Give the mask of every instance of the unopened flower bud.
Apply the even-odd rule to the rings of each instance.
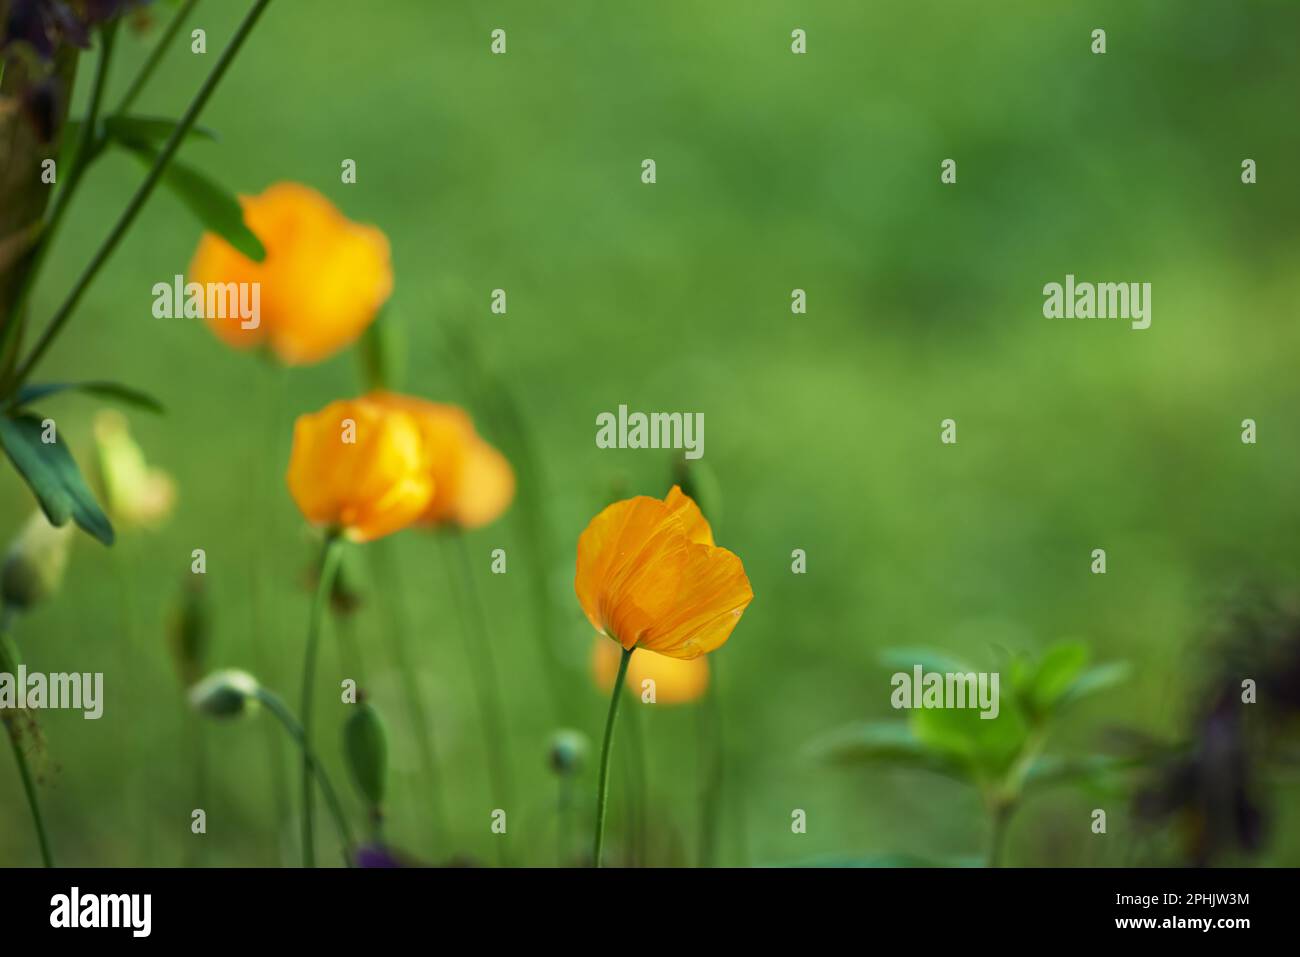
[[[66,566],[73,525],[69,523],[61,527],[52,526],[41,511],[33,514],[9,549],[0,572],[0,589],[5,607],[20,610],[28,609],[56,592],[61,582]]]
[[[227,669],[212,673],[190,689],[189,698],[191,705],[201,714],[216,718],[230,718],[252,713],[257,707],[257,695],[260,689],[259,682],[250,674],[241,670]]]
[[[563,776],[577,774],[584,764],[588,749],[587,737],[578,731],[569,729],[562,729],[552,734],[548,758],[551,769],[556,773]]]

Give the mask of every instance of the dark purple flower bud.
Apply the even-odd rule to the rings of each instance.
[[[379,844],[368,844],[358,848],[355,853],[355,865],[360,868],[401,868],[407,866],[387,848]]]
[[[43,59],[52,59],[55,44],[50,10],[45,0],[12,0],[0,42],[0,50],[18,42],[25,42]]]

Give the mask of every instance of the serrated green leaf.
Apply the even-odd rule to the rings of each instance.
[[[86,382],[29,384],[22,387],[10,403],[11,407],[21,407],[51,395],[66,391],[76,391],[102,398],[116,400],[128,405],[161,414],[165,409],[158,400],[148,394],[123,384],[107,381],[84,381]]]
[[[162,181],[181,201],[209,232],[216,233],[243,255],[257,262],[264,260],[266,252],[261,242],[245,223],[242,208],[236,196],[204,174],[173,157],[162,174]],[[154,162],[157,152],[153,145],[138,141],[121,144],[149,166]]]
[[[42,442],[42,421],[31,414],[12,417],[0,417],[0,441],[13,464],[32,490],[50,522],[56,526],[64,525],[70,518],[84,530],[108,546],[115,540],[111,524],[89,490],[75,462],[55,431],[55,442]]]

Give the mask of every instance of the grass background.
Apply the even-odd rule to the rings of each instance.
[[[394,246],[394,316],[407,340],[407,391],[468,404],[464,367],[442,347],[435,323],[463,326],[488,369],[521,404],[542,468],[520,476],[548,507],[554,648],[570,689],[556,718],[539,656],[519,509],[469,538],[502,672],[518,801],[507,838],[516,863],[554,861],[554,782],[545,768],[546,740],[560,723],[598,735],[606,701],[587,679],[590,633],[571,591],[575,539],[615,488],[662,496],[671,474],[668,453],[596,449],[595,415],[618,408],[705,413],[707,461],[723,489],[718,541],[742,555],[757,597],[717,661],[727,747],[727,790],[718,837],[721,863],[784,863],[896,851],[949,860],[981,852],[982,812],[970,792],[923,774],[834,770],[806,757],[807,741],[849,720],[890,715],[882,647],[930,644],[993,665],[993,646],[1034,649],[1063,637],[1086,640],[1097,660],[1130,660],[1135,677],[1076,712],[1056,741],[1062,750],[1094,750],[1103,729],[1119,723],[1169,737],[1183,732],[1204,667],[1202,639],[1220,601],[1247,583],[1288,586],[1297,576],[1296,300],[1300,298],[1296,6],[1289,2],[871,3],[664,0],[654,4],[277,0],[202,117],[222,141],[186,144],[182,156],[243,194],[289,178],[322,190],[350,217],[382,226]],[[62,597],[20,623],[29,668],[105,672],[105,717],[47,712],[43,796],[59,859],[74,864],[294,863],[296,772],[268,719],[206,729],[208,835],[193,837],[195,743],[163,639],[196,547],[207,549],[216,665],[247,667],[296,702],[313,544],[282,483],[293,416],[361,389],[353,353],[287,373],[221,346],[197,321],[153,319],[150,287],[185,269],[200,230],[173,196],[157,193],[37,377],[121,379],[164,398],[167,416],[130,418],[148,457],[177,478],[179,508],[161,531],[125,534],[111,551],[79,536]],[[421,858],[494,860],[485,756],[442,550],[422,533],[380,543],[402,567],[401,594],[358,552],[349,558],[365,593],[354,627],[367,686],[390,723],[395,770],[389,837]],[[698,715],[687,707],[643,709],[657,862],[692,863],[698,823]],[[1135,837],[1124,802],[1113,804],[1108,837],[1088,833],[1090,798],[1058,791],[1015,820],[1007,858],[1014,864],[1119,864]],[[88,178],[35,297],[34,319],[48,315],[140,180],[139,163],[116,154]],[[452,834],[436,847],[385,631],[389,601],[405,603],[444,771]],[[1070,272],[1082,280],[1152,282],[1153,326],[1043,319],[1041,287]],[[208,1],[192,21],[209,35],[206,57],[177,45],[136,110],[178,116],[247,5]],[[317,721],[323,752],[357,813],[336,748],[343,709],[327,691],[355,666],[327,632]],[[0,863],[38,861],[15,775],[0,774]],[[1280,786],[1268,864],[1300,861],[1294,790]],[[64,397],[48,407],[85,464],[92,402]],[[17,530],[33,503],[5,469],[0,528]],[[143,57],[148,42],[124,35],[118,47],[111,104]],[[611,829],[621,843],[626,785],[616,768]],[[509,575],[487,574],[493,547],[511,554]],[[1108,549],[1108,575],[1087,573],[1092,548]],[[958,446],[939,444],[940,419],[958,421]],[[488,33],[506,28],[509,53],[490,56]],[[958,185],[939,184],[943,158],[958,160]],[[488,312],[495,287],[509,292],[508,316]],[[794,287],[808,290],[808,315],[789,314]],[[1259,162],[1258,185],[1240,184],[1242,158]],[[808,55],[790,54],[792,28],[808,31]],[[1108,53],[1088,51],[1093,27],[1108,29]],[[791,549],[807,550],[808,574],[790,574]],[[1244,417],[1259,422],[1258,445],[1240,443]],[[791,834],[791,809],[808,811],[808,834]],[[357,160],[357,184],[338,182],[342,159]],[[639,182],[645,157],[658,164],[657,185]]]

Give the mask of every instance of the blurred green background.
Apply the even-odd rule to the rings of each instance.
[[[522,496],[503,520],[468,537],[501,674],[517,797],[506,839],[514,863],[555,862],[555,782],[546,765],[547,740],[562,725],[598,738],[607,700],[589,679],[591,635],[571,589],[576,537],[613,494],[665,494],[673,467],[670,452],[597,450],[594,417],[618,409],[704,412],[707,462],[722,491],[716,537],[743,558],[757,598],[714,660],[726,757],[716,856],[721,864],[781,864],[899,852],[944,862],[983,853],[986,823],[972,791],[922,772],[833,769],[809,757],[808,742],[847,721],[892,717],[884,647],[935,646],[995,668],[995,647],[1035,650],[1066,637],[1087,642],[1095,661],[1128,660],[1134,676],[1072,713],[1053,739],[1061,752],[1096,750],[1106,728],[1121,724],[1167,739],[1185,734],[1208,663],[1204,637],[1222,603],[1243,586],[1289,587],[1300,570],[1296,424],[1300,225],[1297,5],[1289,2],[745,2],[570,3],[275,0],[200,120],[222,139],[185,145],[182,157],[245,195],[289,179],[319,188],[351,218],[379,225],[391,239],[397,285],[389,313],[407,341],[406,391],[468,405],[487,437],[513,453],[475,396],[505,388],[521,408],[539,462],[518,480],[545,509],[551,643],[566,689],[557,715],[540,652]],[[176,477],[179,505],[161,530],[125,532],[112,550],[79,533],[62,595],[19,623],[29,668],[105,672],[105,717],[44,712],[43,803],[60,862],[85,865],[296,864],[297,769],[271,719],[202,728],[208,781],[164,639],[197,547],[207,550],[215,665],[247,668],[296,704],[315,546],[283,484],[292,418],[362,389],[355,353],[287,372],[223,346],[198,321],[153,319],[151,287],[185,269],[201,230],[171,194],[157,193],[37,375],[39,379],[112,378],[162,397],[166,416],[129,415],[149,459]],[[356,672],[390,725],[395,771],[387,836],[422,861],[496,861],[486,757],[443,548],[424,533],[408,532],[348,555],[362,601],[350,625],[361,662],[327,630],[322,646],[317,741],[359,825],[361,806],[342,769],[337,681]],[[640,708],[647,754],[652,864],[695,863],[700,821],[700,713],[693,706]],[[1010,864],[1118,864],[1131,860],[1137,826],[1123,797],[1108,799],[1109,835],[1088,832],[1093,796],[1061,790],[1030,804],[1010,829]],[[35,295],[33,320],[48,317],[142,177],[140,164],[116,153],[93,169]],[[450,830],[437,841],[388,638],[391,603],[404,606],[443,772]],[[1151,281],[1153,325],[1042,318],[1042,286],[1069,273],[1088,281]],[[178,116],[248,5],[206,0],[191,23],[208,31],[207,57],[177,44],[136,111]],[[0,760],[0,863],[39,861],[15,773]],[[1274,823],[1261,863],[1300,864],[1300,821],[1293,782],[1268,780]],[[68,396],[45,404],[86,466],[93,400]],[[1,471],[0,530],[17,532],[34,502],[8,468]],[[123,90],[158,30],[120,38],[110,102]],[[612,778],[610,844],[621,854],[629,818],[623,748]],[[479,358],[479,372],[446,347],[442,329],[460,330]],[[579,783],[585,849],[595,761]],[[400,567],[401,590],[374,566],[381,549]],[[334,862],[332,828],[320,816],[321,861]],[[487,573],[494,547],[508,549],[509,574]],[[1090,550],[1108,549],[1108,575],[1089,574]],[[959,444],[940,445],[939,421],[957,420]],[[508,54],[489,55],[489,32],[507,29]],[[940,185],[939,163],[957,159],[958,185]],[[207,810],[208,835],[190,834],[190,810]],[[808,290],[808,315],[790,315],[794,287]],[[1244,157],[1259,162],[1258,185],[1239,182]],[[1089,52],[1092,28],[1108,30],[1108,53]],[[790,574],[791,549],[807,550],[807,575]],[[509,293],[508,316],[488,311],[496,287]],[[1239,441],[1245,417],[1260,423],[1257,446]],[[357,184],[338,182],[342,159],[358,161]],[[793,28],[807,30],[808,54],[790,54]],[[656,159],[658,184],[640,183],[642,159]],[[808,811],[807,834],[790,832],[793,808]]]

